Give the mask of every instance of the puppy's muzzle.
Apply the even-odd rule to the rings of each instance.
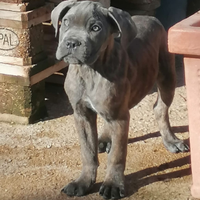
[[[62,60],[63,59],[67,62],[77,63],[78,62],[82,60],[82,44],[78,39],[74,38],[63,38],[65,39],[61,42],[60,43],[58,48],[56,52],[56,57],[58,60]]]
[[[74,50],[78,48],[80,45],[81,47],[81,42],[77,40],[73,39],[70,39],[66,41],[66,48],[69,50]]]

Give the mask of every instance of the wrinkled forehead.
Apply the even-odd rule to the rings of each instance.
[[[74,5],[68,12],[64,17],[64,19],[69,18],[71,22],[72,21],[74,22],[72,23],[80,24],[84,25],[88,20],[92,19],[99,20],[103,20],[103,15],[100,9],[100,5],[101,4],[88,1],[83,1]]]

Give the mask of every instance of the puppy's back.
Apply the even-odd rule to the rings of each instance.
[[[160,36],[163,40],[163,36],[165,39],[166,35],[166,32],[163,26],[160,21],[156,18],[151,16],[133,16],[132,19],[134,22],[136,26],[137,30],[137,38],[139,38],[146,41],[158,40]]]

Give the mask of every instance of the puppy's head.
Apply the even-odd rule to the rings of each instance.
[[[82,1],[78,2],[75,0],[68,0],[60,3],[52,12],[51,17],[54,28],[57,36],[58,31],[59,21],[61,21],[61,25],[59,31],[59,43],[56,54],[56,58],[60,60],[63,59],[71,64],[85,64],[90,65],[94,63],[109,44],[109,39],[112,35],[119,43],[122,36],[122,29],[125,27],[130,33],[130,25],[132,26],[136,35],[135,27],[134,23],[131,21],[131,17],[126,13],[118,9],[110,7],[109,9],[102,7],[102,5],[98,3],[89,1]]]

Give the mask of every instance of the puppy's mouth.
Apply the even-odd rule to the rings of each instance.
[[[56,58],[59,60],[63,60],[68,63],[71,64],[83,64],[92,65],[97,60],[98,56],[98,51],[86,52],[84,55],[83,51],[84,53],[83,49],[78,50],[78,52],[76,51],[67,51],[66,48],[63,52],[63,49],[59,49],[58,47],[56,54]],[[60,53],[62,52],[66,53],[64,54]]]
[[[76,64],[80,63],[80,59],[76,58],[78,57],[77,54],[79,54],[79,53],[73,50],[69,49],[63,48],[63,46],[61,46],[57,48],[56,54],[56,58],[59,60],[64,60],[64,61],[69,63],[72,64]]]
[[[64,61],[69,63],[70,64],[84,64],[82,62],[71,54],[70,54],[66,56],[65,56],[62,58]]]

